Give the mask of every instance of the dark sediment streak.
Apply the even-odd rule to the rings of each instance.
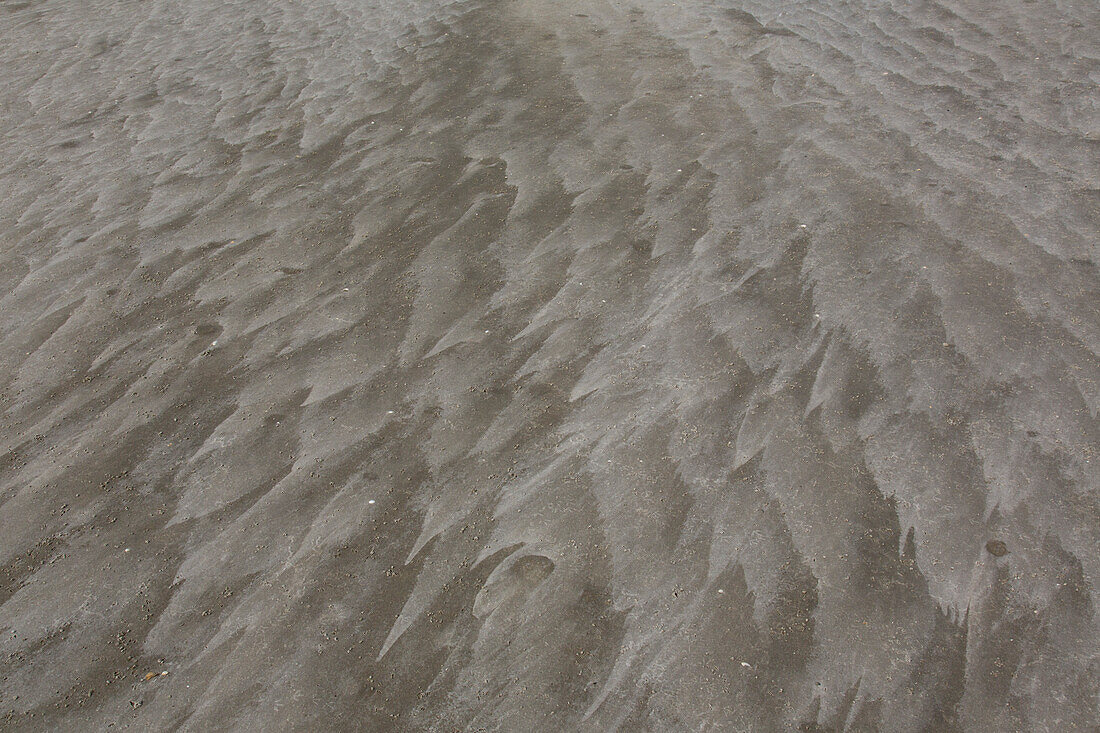
[[[0,726],[18,729],[491,730],[1095,730],[1098,716],[1099,457],[1100,11],[1092,1],[618,3],[236,2],[8,2],[0,11],[0,361]]]

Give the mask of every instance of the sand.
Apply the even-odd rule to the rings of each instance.
[[[3,730],[727,731],[1093,731],[1100,725],[1100,422],[1100,9],[1093,0],[512,1],[9,0],[0,3],[0,706]]]

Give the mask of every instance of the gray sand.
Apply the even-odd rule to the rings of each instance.
[[[0,728],[15,730],[714,731],[1094,731],[1100,723],[1100,356],[1100,8],[1094,0],[632,0],[386,0],[2,0],[0,29]]]

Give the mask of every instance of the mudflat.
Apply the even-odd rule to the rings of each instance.
[[[291,0],[5,0],[0,6],[0,727],[6,730],[721,731],[1095,731],[1100,724],[1100,271],[1100,8],[1094,0],[775,1]]]

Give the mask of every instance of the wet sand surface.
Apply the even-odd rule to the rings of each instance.
[[[1094,731],[1100,723],[1100,423],[1100,7],[1092,0],[510,1],[0,1],[0,663],[0,727],[6,730],[721,731]]]

